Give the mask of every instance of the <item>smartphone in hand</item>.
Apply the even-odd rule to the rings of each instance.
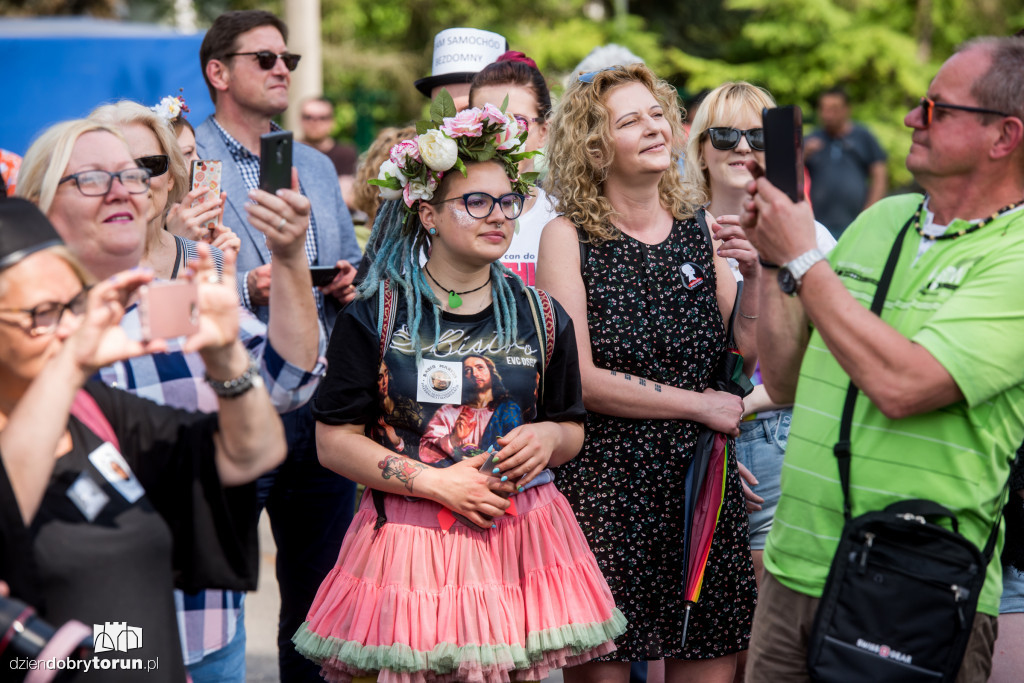
[[[205,194],[199,197],[192,203],[192,207],[208,200],[212,194],[214,198],[219,198],[221,190],[222,164],[221,160],[192,160],[190,174],[190,191],[200,187],[209,190]],[[217,223],[217,219],[209,219],[202,224],[201,228],[207,232],[208,236],[212,237],[213,231]]]
[[[198,285],[193,281],[182,279],[154,281],[139,288],[139,307],[142,337],[144,341],[151,341],[155,339],[166,339],[191,335],[197,332],[199,327]]]
[[[765,177],[776,187],[784,192],[795,202],[804,199],[804,165],[802,119],[802,112],[799,106],[790,105],[781,107],[762,109],[762,116],[765,140]]]
[[[310,266],[309,270],[311,275],[313,285],[317,287],[323,287],[329,285],[341,270],[336,266]]]
[[[293,148],[293,134],[289,131],[277,131],[261,135],[260,172],[260,189],[273,193],[280,189],[291,187],[292,152]]]

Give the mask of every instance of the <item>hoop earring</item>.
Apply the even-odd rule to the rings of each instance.
[[[432,236],[436,235],[437,233],[437,229],[432,227],[428,229],[428,233]]]

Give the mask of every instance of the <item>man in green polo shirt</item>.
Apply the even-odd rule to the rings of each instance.
[[[844,521],[837,465],[833,453],[849,379],[861,389],[853,417],[850,497],[854,516],[905,498],[930,498],[951,509],[960,520],[960,531],[981,548],[1001,511],[1000,500],[1015,450],[1024,437],[1024,113],[1024,38],[989,38],[967,43],[940,68],[922,102],[908,113],[904,123],[914,131],[906,165],[928,194],[891,197],[868,208],[847,230],[827,259],[815,249],[813,217],[806,202],[793,203],[763,178],[753,183],[743,225],[765,262],[782,264],[777,278],[762,278],[757,342],[766,386],[775,403],[796,403],[782,478],[782,495],[764,555],[766,575],[754,620],[747,681],[805,680],[807,638]],[[989,673],[1001,587],[1000,542],[988,571],[959,681],[985,681]],[[899,246],[900,256],[880,319],[868,309],[896,235],[909,220],[911,224]]]

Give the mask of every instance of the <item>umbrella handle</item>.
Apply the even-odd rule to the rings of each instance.
[[[688,624],[692,603],[687,602],[685,608],[684,621],[683,625],[682,634],[681,644],[684,648],[685,646],[687,635]]]

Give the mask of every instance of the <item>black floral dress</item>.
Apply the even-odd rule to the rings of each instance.
[[[699,602],[691,612],[685,648],[682,644],[683,588],[684,479],[701,425],[691,421],[628,419],[587,412],[585,451],[557,471],[558,486],[570,500],[620,609],[630,622],[628,632],[616,640],[619,649],[604,659],[619,661],[715,658],[747,648],[756,591],[748,540],[747,518],[736,463],[730,447],[726,501],[715,534]],[[725,346],[725,332],[716,297],[716,279],[711,250],[699,225],[693,219],[674,223],[669,237],[659,245],[647,245],[623,234],[617,240],[591,246],[582,272],[587,289],[588,323],[595,366],[613,370],[623,381],[644,382],[657,392],[662,384],[700,392],[707,387]]]

